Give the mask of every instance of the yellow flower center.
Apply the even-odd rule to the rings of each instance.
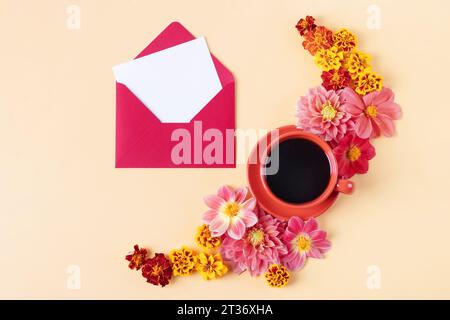
[[[144,261],[144,257],[140,254],[135,254],[134,256],[133,254],[132,261],[136,266],[140,266],[143,262]]]
[[[376,106],[372,105],[371,105],[366,108],[366,113],[369,117],[374,118],[377,116],[377,110]]]
[[[331,81],[334,83],[338,83],[340,80],[340,76],[338,72],[334,72],[333,77],[332,75]]]
[[[323,38],[321,34],[317,32],[314,34],[315,38],[315,42],[319,47],[322,44],[323,40]]]
[[[224,210],[223,210],[225,214],[226,215],[231,218],[236,216],[239,212],[240,210],[240,206],[238,203],[234,202],[230,202],[230,203],[225,204]]]
[[[359,159],[361,155],[361,151],[360,148],[354,145],[347,151],[347,157],[351,162],[355,161]]]
[[[155,276],[156,276],[162,273],[162,268],[159,264],[155,266],[153,266],[152,271],[152,275]]]
[[[264,233],[261,229],[257,228],[254,228],[249,231],[247,239],[253,245],[251,246],[256,246],[260,244],[264,239]]]
[[[309,252],[309,251],[311,248],[311,239],[302,235],[300,235],[297,242],[297,246],[299,251],[302,252]]]
[[[336,110],[331,104],[328,100],[322,107],[321,114],[324,121],[329,121],[333,120],[336,115],[337,111]]]

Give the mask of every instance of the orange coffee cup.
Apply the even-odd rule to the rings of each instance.
[[[262,138],[254,148],[249,158],[247,166],[247,173],[250,189],[256,199],[262,208],[266,211],[281,219],[288,219],[292,216],[298,216],[304,219],[318,216],[327,210],[335,201],[339,193],[350,194],[354,192],[354,183],[348,180],[343,179],[339,179],[337,161],[329,144],[316,135],[305,132],[292,125],[276,129]],[[308,140],[318,146],[322,150],[329,162],[330,176],[327,186],[319,196],[310,201],[301,203],[291,203],[281,199],[276,196],[269,187],[266,180],[266,169],[265,165],[273,147],[289,139],[301,139]]]

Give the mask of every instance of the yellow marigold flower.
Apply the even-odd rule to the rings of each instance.
[[[357,39],[355,35],[353,34],[348,30],[344,28],[339,30],[333,34],[333,44],[341,51],[345,52],[349,52],[354,49],[357,45]]]
[[[204,224],[199,227],[198,226],[197,233],[195,239],[198,245],[205,249],[214,249],[220,246],[221,242],[221,241],[220,237],[212,237],[208,225]]]
[[[358,94],[363,95],[365,95],[371,92],[376,91],[380,91],[382,88],[382,77],[373,72],[369,70],[365,71],[359,75],[355,83],[355,90]]]
[[[371,58],[369,55],[359,51],[355,51],[350,53],[346,60],[345,66],[347,70],[350,74],[353,80],[355,80],[362,73],[367,70],[370,70],[370,62]]]
[[[194,271],[195,267],[195,256],[194,251],[184,246],[180,249],[176,249],[172,250],[169,254],[169,258],[171,262],[174,276],[181,276],[190,275]]]
[[[328,49],[320,48],[315,55],[314,60],[315,64],[320,67],[323,71],[338,70],[341,66],[341,62],[344,57],[343,52],[338,50],[338,48],[334,46]]]
[[[226,265],[223,262],[222,258],[220,254],[215,254],[201,253],[196,256],[196,267],[197,271],[199,271],[201,275],[205,280],[209,280],[217,278],[222,276],[227,273],[228,269]]]
[[[290,275],[286,268],[282,265],[272,264],[264,275],[265,279],[269,286],[278,288],[286,286],[288,282],[290,279]]]

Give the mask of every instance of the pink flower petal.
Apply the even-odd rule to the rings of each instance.
[[[386,116],[382,115],[376,115],[378,116],[374,119],[382,135],[389,137],[393,136],[395,133],[395,126],[393,120],[392,120]]]
[[[291,217],[288,222],[288,230],[293,233],[296,234],[298,234],[302,232],[303,231],[304,223],[302,219],[296,216],[292,217]]]
[[[288,230],[287,230],[284,232],[283,239],[286,243],[289,243],[296,238],[297,234],[292,232]]]
[[[256,214],[252,211],[248,210],[244,210],[242,213],[242,214],[241,218],[244,223],[246,227],[250,227],[255,225],[258,221],[258,218]]]
[[[246,227],[242,219],[238,218],[233,218],[230,224],[227,232],[230,237],[236,240],[238,240],[242,238],[245,232]]]
[[[372,100],[372,104],[376,106],[377,106],[383,103],[390,101],[390,102],[394,101],[394,97],[395,97],[393,92],[391,89],[384,87],[378,92],[373,92],[374,95]]]
[[[217,215],[215,219],[210,222],[209,228],[213,237],[217,237],[223,235],[227,230],[230,224],[230,219],[225,218],[221,215]]]
[[[377,93],[379,92],[375,91],[368,94],[366,94],[363,98],[362,96],[362,100],[364,103],[365,107],[369,106],[374,104],[373,99],[374,101],[374,97],[375,97],[379,94]]]
[[[348,88],[343,89],[342,94],[343,100],[346,105],[348,103],[361,110],[361,111],[364,110],[365,106],[364,102],[358,94],[352,89],[347,87]]]
[[[204,196],[204,201],[209,208],[213,209],[217,209],[226,201],[220,197],[216,195],[210,195],[205,197]]]
[[[323,240],[313,242],[313,246],[319,250],[323,253],[324,253],[330,250],[331,248],[331,242],[328,240],[325,239]]]
[[[219,213],[215,210],[209,210],[204,213],[202,218],[204,223],[209,225],[216,217],[218,214]]]
[[[396,120],[401,118],[402,112],[400,106],[393,102],[389,101],[380,104],[376,106],[378,114],[387,116],[388,117],[393,120]]]
[[[305,222],[303,230],[303,232],[309,233],[318,229],[318,224],[316,220],[312,218]]]
[[[323,258],[323,254],[321,253],[319,249],[312,247],[308,253],[307,254],[308,257],[315,258]]]
[[[364,139],[368,139],[371,135],[373,130],[371,121],[364,115],[362,115],[355,119],[355,126],[354,128],[356,133],[360,138]]]
[[[313,231],[310,234],[311,239],[314,241],[320,241],[326,239],[327,235],[327,232],[318,229]]]
[[[288,269],[292,271],[297,271],[303,268],[306,262],[306,255],[302,255],[298,253],[294,255],[289,255],[287,259],[289,259],[283,263],[288,267]]]
[[[235,194],[233,190],[233,189],[228,186],[225,185],[225,186],[220,187],[218,191],[218,196],[222,198],[226,201],[234,201],[235,199]]]
[[[242,203],[246,199],[248,192],[247,188],[243,187],[245,188],[239,188],[235,190],[235,201],[239,203]]]
[[[256,199],[252,198],[249,199],[242,204],[243,209],[250,210],[254,210],[256,206]]]

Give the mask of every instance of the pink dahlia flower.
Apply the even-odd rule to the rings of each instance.
[[[246,233],[240,240],[236,240],[225,235],[222,242],[221,252],[222,256],[235,273],[239,273],[248,270],[252,276],[257,276],[267,271],[268,267],[274,263],[279,264],[283,255],[287,254],[287,249],[282,241],[282,236],[284,232],[283,223],[276,218],[266,213],[261,209],[257,208],[259,221],[252,227],[247,229]]]
[[[353,122],[350,114],[346,113],[343,108],[343,101],[341,95],[341,91],[327,90],[322,86],[309,90],[308,95],[301,97],[297,104],[297,116],[298,118],[297,127],[303,130],[308,131],[321,137],[326,141],[339,141],[349,131],[353,129]]]
[[[373,159],[376,153],[374,148],[368,139],[360,139],[354,132],[344,137],[337,146],[333,148],[333,152],[336,157],[338,164],[339,175],[345,178],[351,178],[355,173],[360,174],[366,174],[369,168],[369,160]]]
[[[354,128],[357,135],[363,139],[379,137],[381,134],[388,137],[394,135],[395,131],[394,119],[395,121],[401,117],[401,109],[399,105],[394,102],[394,94],[392,90],[384,87],[379,91],[375,91],[368,94],[361,98],[352,88],[345,88],[342,93],[344,101],[344,110],[348,113],[352,115],[355,126]]]
[[[304,222],[300,217],[290,217],[287,228],[284,234],[283,239],[289,251],[287,255],[283,257],[282,264],[292,271],[300,270],[304,265],[308,257],[317,258],[322,258],[324,253],[328,251],[331,247],[331,242],[326,239],[327,235],[326,231],[319,230],[317,222],[315,219],[311,219]]]
[[[218,191],[217,195],[212,195],[205,197],[204,201],[209,208],[209,210],[203,214],[203,220],[209,227],[212,236],[215,237],[221,236],[226,233],[232,238],[237,240],[241,239],[245,232],[247,227],[251,227],[256,224],[258,220],[255,211],[256,201],[253,197],[246,200],[248,192],[246,188],[239,188],[234,190],[227,186],[222,186]]]

